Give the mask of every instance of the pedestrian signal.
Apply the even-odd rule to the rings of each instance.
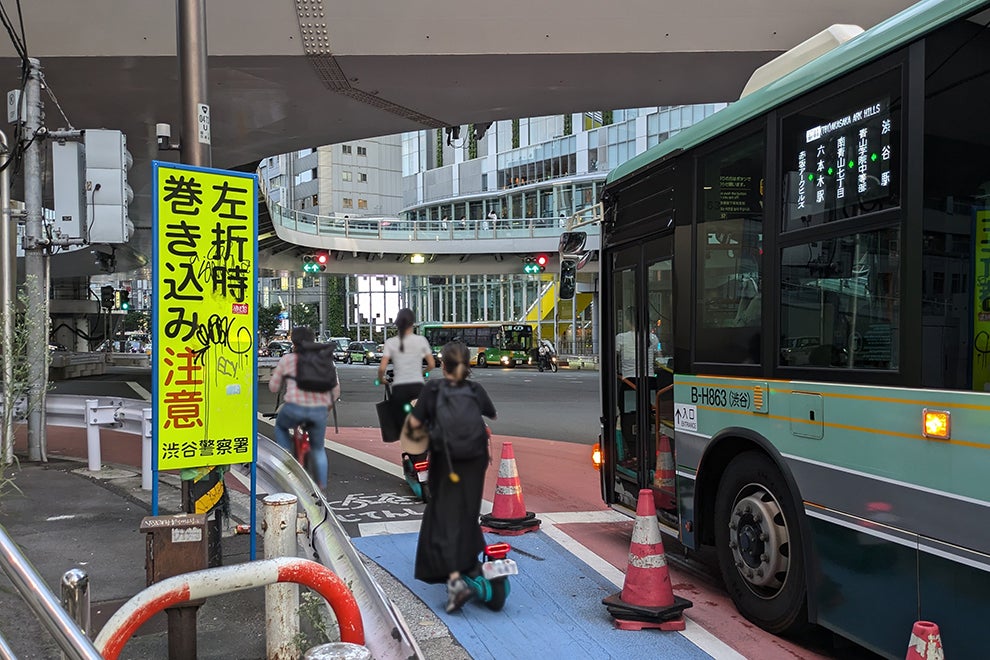
[[[560,273],[560,289],[559,298],[562,300],[569,300],[574,298],[576,287],[576,277],[577,265],[575,261],[570,259],[563,259],[560,264],[561,268]]]
[[[130,305],[129,296],[130,292],[126,289],[122,289],[118,292],[119,294],[119,308],[126,311],[130,309]]]
[[[101,287],[101,306],[106,309],[112,309],[115,305],[115,290],[113,286],[109,285],[105,285]]]

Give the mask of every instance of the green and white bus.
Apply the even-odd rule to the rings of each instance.
[[[775,634],[817,623],[890,658],[903,658],[914,620],[935,621],[949,657],[984,657],[990,608],[990,123],[990,1],[924,1],[783,76],[612,171],[603,190],[602,273],[602,490],[606,503],[632,512],[640,489],[653,489],[662,528],[692,550],[714,545],[726,587],[742,615]]]
[[[477,323],[423,323],[418,330],[428,341],[438,359],[442,346],[451,341],[462,341],[467,345],[471,353],[473,363],[481,367],[487,367],[492,364],[509,367],[532,364],[533,328],[530,324],[514,323],[496,323],[481,322]]]

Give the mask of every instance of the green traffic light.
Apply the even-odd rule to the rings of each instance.
[[[834,171],[832,167],[829,167],[827,171],[828,176],[829,175],[831,175],[835,172]]]
[[[848,163],[848,167],[851,169],[854,168],[855,164],[855,161],[851,159]]]
[[[871,154],[871,161],[875,161],[874,162],[877,160],[878,156],[876,153],[872,153],[874,154]]]
[[[814,175],[813,173],[809,173],[808,175],[808,179],[809,181],[813,181],[814,179]]]
[[[122,310],[129,310],[129,303],[125,302],[122,302],[120,306]]]

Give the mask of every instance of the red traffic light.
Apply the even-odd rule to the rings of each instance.
[[[327,253],[320,253],[316,255],[316,260],[319,264],[323,265],[327,264],[329,258]]]
[[[547,255],[540,254],[536,258],[536,263],[541,267],[545,267],[548,263],[548,259]]]

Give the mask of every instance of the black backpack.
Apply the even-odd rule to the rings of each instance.
[[[296,374],[294,378],[299,389],[311,392],[330,392],[337,384],[337,377],[333,357],[334,344],[330,344],[311,342],[303,342],[299,345],[294,345],[294,351],[297,355],[296,362]]]
[[[475,393],[473,383],[465,382],[458,386],[443,381],[438,389],[435,414],[430,429],[431,446],[435,452],[446,453],[453,460],[467,460],[480,457],[487,452],[487,434],[478,399]]]

